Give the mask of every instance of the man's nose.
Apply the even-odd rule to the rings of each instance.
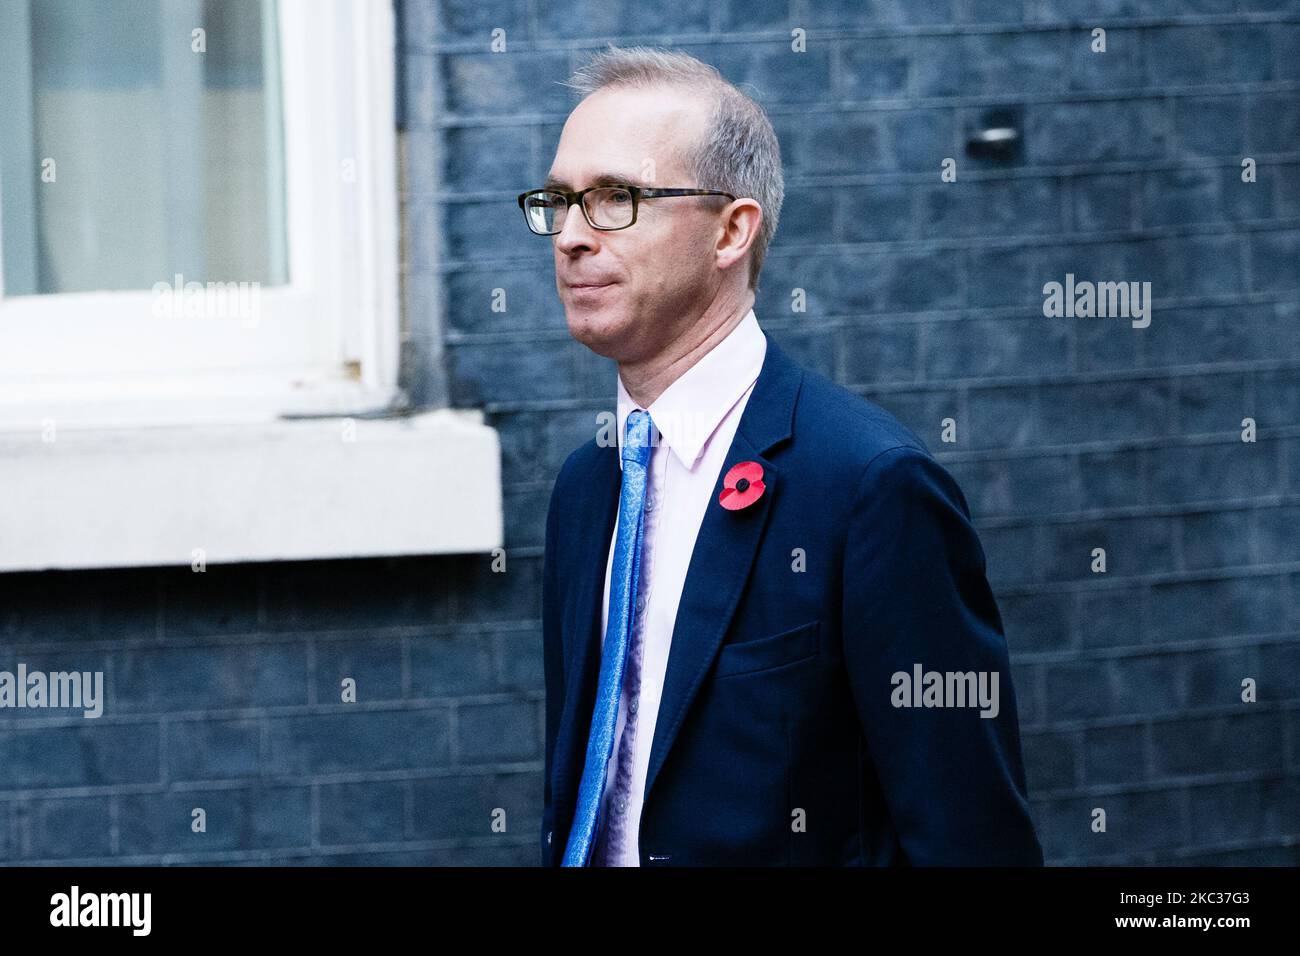
[[[599,231],[594,229],[587,220],[582,209],[575,205],[565,210],[562,228],[555,238],[557,247],[568,255],[581,248],[593,248],[599,244]]]

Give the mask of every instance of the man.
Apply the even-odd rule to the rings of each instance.
[[[562,467],[549,505],[544,556],[545,783],[541,851],[544,865],[709,865],[1042,864],[1042,853],[1029,815],[1006,640],[964,496],[919,438],[881,408],[800,367],[763,334],[752,309],[763,258],[777,224],[783,188],[778,142],[764,111],[711,68],[679,52],[609,49],[570,80],[584,98],[567,119],[546,184],[519,197],[529,228],[553,241],[557,287],[573,337],[618,364],[617,427],[573,452]]]

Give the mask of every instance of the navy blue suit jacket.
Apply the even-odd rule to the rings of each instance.
[[[649,763],[639,835],[641,865],[1041,865],[1043,855],[1030,818],[1006,639],[964,495],[918,437],[882,408],[799,366],[769,338],[763,367],[719,476],[694,548],[675,623]],[[569,455],[557,478],[548,513],[544,559],[543,616],[546,699],[544,810],[540,844],[543,865],[559,866],[573,820],[600,666],[602,590],[621,479],[617,447],[593,439]],[[978,708],[895,706],[893,674],[915,670],[999,673],[998,715],[982,718]],[[761,463],[766,490],[753,506],[730,512],[716,503],[726,471],[742,460]]]

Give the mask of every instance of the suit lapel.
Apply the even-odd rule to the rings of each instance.
[[[791,434],[794,407],[802,377],[801,369],[769,338],[763,366],[715,484],[693,550],[676,616],[644,791],[646,801],[683,720],[719,648],[735,614],[770,515],[780,496],[782,478],[764,454]],[[727,472],[737,463],[756,460],[763,468],[764,493],[755,503],[737,511],[727,511],[717,502]]]

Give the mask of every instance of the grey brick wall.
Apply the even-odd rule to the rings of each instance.
[[[555,292],[548,244],[526,233],[512,197],[544,176],[570,103],[558,81],[606,40],[676,44],[753,86],[782,138],[788,199],[755,306],[766,332],[803,361],[885,406],[923,436],[961,483],[981,534],[1012,650],[1033,808],[1049,863],[1297,863],[1300,816],[1300,156],[1300,3],[1263,0],[894,0],[835,2],[521,3],[402,0],[400,45],[406,385],[417,403],[483,407],[502,436],[508,572],[492,574],[486,556],[210,568],[0,576],[0,666],[103,668],[110,684],[105,718],[64,720],[11,712],[0,720],[0,861],[533,864],[541,794],[540,556],[547,499],[556,469],[612,403],[614,367],[569,340]],[[1070,272],[1082,279],[1151,281],[1155,300],[1151,327],[1139,331],[1123,320],[1044,318],[1041,286]],[[1023,136],[1010,162],[967,156],[964,143],[993,110],[1006,110]],[[339,681],[356,677],[360,702],[338,704]],[[1242,678],[1258,680],[1259,702],[1240,702]],[[808,30],[807,53],[790,52],[791,28]],[[190,833],[192,808],[206,808],[208,833]],[[1107,53],[1090,52],[1091,29],[1107,29]],[[1258,420],[1258,442],[1240,441],[1244,417]],[[944,157],[957,159],[957,182],[939,181]],[[1257,160],[1258,182],[1241,182],[1240,161]],[[942,419],[957,421],[957,443],[940,441]],[[1107,572],[1089,571],[1095,547],[1106,548]],[[495,28],[505,30],[507,52],[488,52]],[[1091,832],[1093,809],[1106,810],[1107,833]],[[508,311],[492,312],[492,290],[505,289]],[[792,289],[805,290],[807,312],[792,312]],[[492,809],[506,810],[506,832],[492,831]]]

